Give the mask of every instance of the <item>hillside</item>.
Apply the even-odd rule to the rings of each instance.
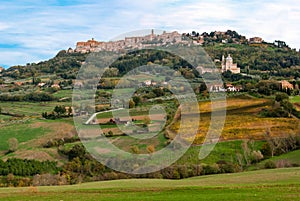
[[[222,84],[204,83],[205,78],[212,78],[216,76],[209,67],[209,59],[205,59],[203,66],[197,66],[207,72],[199,73],[192,69],[190,64],[180,57],[167,52],[155,50],[136,50],[120,57],[107,69],[99,81],[92,65],[87,68],[87,74],[79,77],[75,83],[78,70],[89,54],[72,51],[60,51],[53,59],[35,64],[11,67],[1,74],[0,89],[0,186],[16,186],[74,184],[83,182],[118,179],[147,178],[182,179],[195,176],[239,172],[251,169],[257,169],[283,167],[298,167],[300,163],[296,159],[300,150],[299,121],[300,116],[299,103],[299,75],[300,57],[299,52],[292,50],[284,43],[276,44],[267,43],[256,38],[256,44],[235,32],[221,32],[184,34],[198,44],[188,48],[189,53],[202,46],[209,54],[217,67],[221,68],[221,58],[226,55],[226,69],[222,58]],[[170,166],[150,174],[134,175],[121,173],[109,168],[107,164],[119,164],[126,167],[141,168],[145,160],[109,157],[111,153],[106,146],[97,149],[102,156],[108,156],[106,166],[92,157],[87,148],[101,144],[99,138],[104,137],[117,147],[129,153],[138,154],[151,154],[166,148],[174,150],[177,146],[171,143],[176,135],[180,135],[186,142],[190,142],[191,146],[183,156]],[[222,106],[217,111],[224,109],[227,113],[225,123],[218,143],[209,156],[201,160],[197,157],[211,125],[212,107],[211,100],[220,92],[226,96],[226,107]],[[189,106],[188,123],[181,124],[181,109],[186,106],[178,100],[178,94],[184,98],[190,98],[184,95],[187,86],[182,81],[182,76],[186,79],[195,95],[195,104],[201,110]],[[159,65],[168,66],[172,69],[146,67],[137,70],[140,74],[133,79],[120,80],[127,73],[139,66],[148,64],[155,67]],[[81,96],[80,92],[75,94],[73,89],[82,89],[83,86],[94,90],[92,94]],[[81,116],[83,121],[78,123],[77,127],[83,130],[79,138],[72,119]],[[120,81],[124,85],[118,91],[120,96],[115,97],[115,88]],[[231,71],[227,64],[237,67],[235,63],[242,71]],[[128,106],[130,117],[120,113]],[[199,128],[192,128],[194,120],[199,121]],[[95,41],[88,43],[81,43],[83,50]],[[94,105],[86,105],[89,99],[96,100]],[[286,157],[284,163],[274,157]],[[119,115],[113,116],[112,110],[120,111]],[[137,139],[151,134],[151,139]],[[115,53],[103,52],[108,58]],[[216,105],[222,105],[222,100],[215,100]],[[190,134],[197,130],[195,140]],[[202,51],[198,57],[207,58]],[[128,92],[132,92],[128,98],[124,98]],[[181,126],[185,132],[178,132]],[[96,43],[102,47],[104,43]],[[290,153],[294,156],[284,155]],[[200,114],[200,119],[195,118]]]
[[[265,170],[223,175],[215,175],[198,177],[181,180],[140,179],[122,180],[99,182],[88,183],[70,186],[44,187],[10,188],[0,189],[0,199],[11,201],[15,201],[20,200],[24,201],[43,200],[62,200],[66,201],[81,200],[87,201],[98,200],[155,200],[222,200],[245,200],[249,201],[256,200],[264,200],[268,201],[279,200],[293,201],[298,199],[300,195],[299,193],[300,189],[299,181],[300,177],[300,168],[291,168],[287,169]]]
[[[184,37],[188,36],[192,40],[202,45],[205,50],[216,63],[217,67],[221,67],[219,61],[224,54],[231,54],[243,73],[248,73],[256,75],[262,75],[264,74],[279,77],[296,78],[300,77],[299,69],[300,63],[300,53],[291,49],[282,41],[275,43],[268,43],[263,41],[258,43],[252,43],[243,36],[234,31],[229,30],[226,32],[212,32],[209,34],[205,32],[201,34],[195,32],[190,34],[183,34]],[[73,52],[62,50],[53,58],[47,61],[36,63],[29,63],[24,66],[13,66],[6,70],[2,74],[3,77],[10,77],[16,79],[23,79],[29,77],[35,76],[50,75],[54,74],[65,79],[70,78],[74,78],[83,61],[85,60],[88,53]],[[139,65],[144,65],[150,62],[156,62],[171,65],[171,67],[184,67],[187,65],[171,57],[162,59],[163,55],[156,54],[156,52],[150,54],[145,51],[147,58],[142,62],[138,62]],[[136,63],[136,58],[129,57],[122,58],[121,64],[119,61],[112,65],[113,67],[117,67],[121,73],[124,73],[124,65]]]

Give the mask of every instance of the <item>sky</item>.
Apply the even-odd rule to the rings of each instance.
[[[234,30],[247,37],[259,36],[269,43],[279,39],[286,42],[290,47],[300,49],[300,0],[264,0],[244,0],[212,0],[208,1],[198,0],[76,0],[0,0],[0,66],[8,67],[47,60],[56,55],[58,51],[71,47],[74,49],[77,41],[85,41],[92,38],[99,41],[107,41],[127,32],[145,29],[155,29],[185,33],[195,31],[200,33],[204,32]]]

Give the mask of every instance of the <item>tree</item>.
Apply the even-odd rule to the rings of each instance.
[[[77,144],[69,151],[68,156],[70,161],[71,160],[77,157],[81,159],[83,159],[86,153],[85,147],[83,145],[79,145]]]
[[[155,146],[153,145],[148,145],[147,148],[146,148],[148,153],[151,154],[155,152]]]
[[[138,106],[141,101],[141,98],[138,96],[133,96],[132,100],[134,101],[136,107],[137,106]]]
[[[131,108],[135,107],[135,103],[131,98],[129,101],[129,108]]]
[[[164,95],[164,91],[160,88],[155,88],[154,87],[153,92],[156,96],[157,97],[165,96]]]
[[[73,113],[73,111],[72,107],[69,107],[68,110],[68,114],[70,117]]]
[[[267,141],[266,143],[264,143],[261,149],[261,152],[265,158],[273,157],[272,156],[272,150],[270,145]]]
[[[110,130],[109,130],[107,135],[108,137],[112,137],[113,136],[113,132]]]
[[[262,155],[261,151],[257,150],[259,151],[256,151],[254,150],[251,155],[252,157],[252,161],[256,163],[260,161],[264,158],[263,153]]]
[[[32,84],[35,85],[39,85],[37,84],[41,83],[41,79],[39,78],[33,77],[32,80]]]
[[[150,124],[151,123],[151,119],[147,116],[145,116],[143,120],[144,125],[146,125],[146,126]]]
[[[207,87],[205,83],[201,83],[199,89],[200,93],[205,91],[206,89],[207,91]]]
[[[9,152],[15,152],[17,150],[18,146],[18,140],[15,138],[10,138],[8,141],[9,148]]]
[[[275,98],[276,101],[279,102],[280,102],[287,99],[288,101],[289,97],[286,93],[276,93]]]
[[[246,162],[246,164],[247,166],[251,164],[250,157],[251,150],[250,149],[248,145],[249,140],[248,142],[248,140],[243,140],[242,145],[242,147],[244,159]]]
[[[140,150],[138,146],[134,145],[135,146],[131,146],[131,151],[135,154],[139,154],[140,152]]]
[[[288,101],[290,100],[285,99],[281,102],[281,106],[288,112],[289,116],[289,118],[294,108],[293,104]]]
[[[67,112],[66,111],[66,110],[64,106],[56,106],[53,111],[57,113],[58,117],[59,117]]]

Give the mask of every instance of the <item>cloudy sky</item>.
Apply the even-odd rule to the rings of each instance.
[[[212,0],[208,1],[196,0],[153,0],[149,1],[135,0],[46,0],[1,0],[0,9],[0,66],[8,67],[14,65],[23,64],[49,59],[55,55],[60,49],[74,48],[77,41],[85,41],[93,37],[97,40],[107,41],[123,33],[143,29],[158,29],[171,31],[176,30],[180,32],[190,32],[194,30],[200,32],[235,30],[239,33],[248,37],[255,36],[261,36],[265,41],[272,42],[277,39],[284,40],[293,48],[300,49],[300,0],[267,0],[263,1],[257,0],[247,0],[243,1],[233,0]]]

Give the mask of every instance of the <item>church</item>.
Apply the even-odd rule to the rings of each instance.
[[[221,63],[222,69],[222,73],[227,71],[228,70],[235,74],[240,73],[240,68],[238,68],[236,63],[233,63],[233,60],[231,56],[230,55],[229,53],[228,56],[225,60],[225,56],[223,54],[222,59],[222,65]]]

